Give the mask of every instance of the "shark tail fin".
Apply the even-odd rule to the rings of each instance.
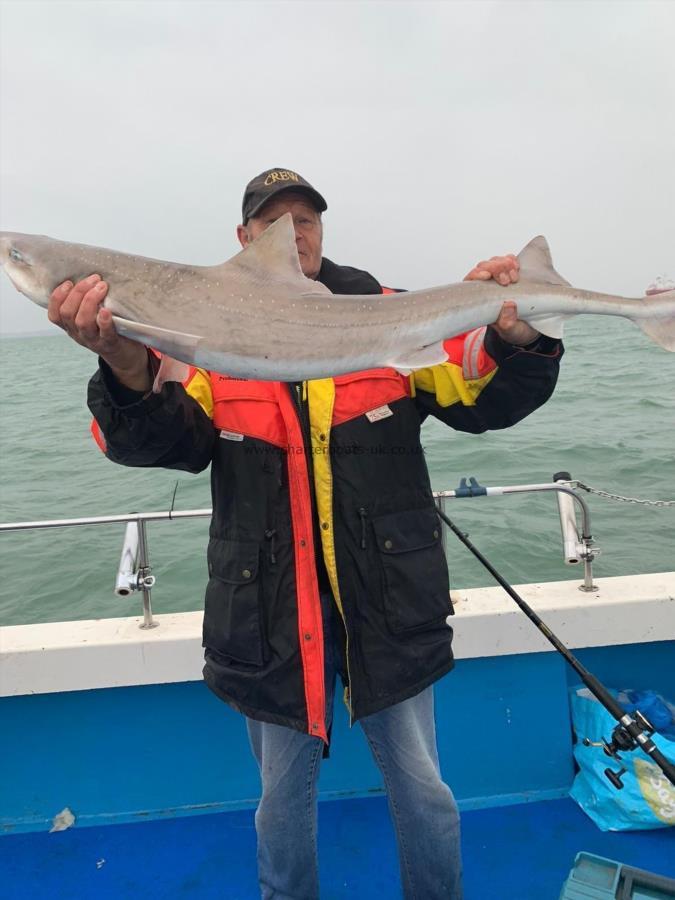
[[[654,292],[647,295],[643,301],[646,305],[651,303],[658,304],[665,302],[670,309],[665,315],[656,317],[632,319],[635,323],[650,339],[663,348],[671,352],[675,352],[675,289],[666,291]]]

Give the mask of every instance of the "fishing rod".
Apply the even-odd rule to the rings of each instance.
[[[609,768],[605,768],[605,775],[616,789],[624,788],[621,778],[627,771],[619,752],[629,752],[640,747],[661,770],[670,783],[675,787],[675,768],[661,752],[651,739],[656,729],[638,709],[632,715],[626,712],[602,683],[589,671],[580,662],[548,627],[538,615],[491,564],[467,537],[443,511],[437,508],[436,512],[440,518],[491,574],[510,596],[524,613],[575,671],[591,692],[618,723],[612,732],[610,741],[603,739],[601,744],[606,755],[619,763],[619,771]],[[591,743],[586,737],[582,743],[590,747]]]

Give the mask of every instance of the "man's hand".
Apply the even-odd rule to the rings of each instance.
[[[517,318],[517,306],[515,301],[506,301],[503,305],[497,320],[492,326],[503,340],[515,346],[524,346],[534,341],[539,337],[539,333],[526,322]],[[503,287],[517,282],[519,277],[519,263],[517,257],[511,253],[505,256],[496,256],[478,263],[467,275],[464,280],[486,280],[494,279]]]
[[[150,390],[152,383],[148,365],[147,351],[145,347],[117,334],[110,311],[100,307],[107,293],[108,286],[96,273],[74,285],[69,280],[58,286],[51,294],[48,309],[48,317],[50,321],[60,327],[76,342],[102,357],[108,364],[119,381],[129,389],[146,392]]]
[[[519,277],[519,262],[516,256],[512,254],[504,256],[495,256],[490,259],[479,262],[468,274],[464,279],[465,281],[474,280],[487,280],[494,279],[500,284],[504,286],[517,282]]]

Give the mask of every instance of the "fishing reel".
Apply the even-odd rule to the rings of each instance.
[[[604,769],[604,774],[615,788],[621,790],[624,786],[621,778],[627,772],[619,752],[629,752],[637,748],[641,741],[629,731],[626,725],[620,723],[613,729],[610,742],[603,740],[595,743],[588,738],[581,740],[584,746],[602,747],[605,754],[619,763],[620,767],[618,771],[608,768]],[[633,727],[632,731],[648,738],[655,732],[655,728],[643,714],[636,710],[630,722]]]

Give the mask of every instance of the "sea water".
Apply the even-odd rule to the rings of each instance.
[[[559,383],[551,401],[520,424],[506,430],[477,435],[459,433],[432,419],[423,426],[422,439],[435,490],[455,488],[461,477],[474,476],[483,485],[549,482],[556,471],[567,470],[578,480],[614,493],[642,498],[675,499],[675,356],[655,346],[626,320],[585,316],[569,324]],[[97,365],[94,356],[59,334],[46,337],[4,338],[0,343],[0,521],[5,522],[167,510],[177,483],[175,509],[209,508],[211,502],[208,471],[197,476],[175,471],[129,468],[109,463],[91,439],[86,398],[87,381]],[[119,598],[112,593],[124,534],[124,524],[0,534],[0,625],[138,615],[141,595]],[[512,584],[569,579],[582,582],[583,570],[563,564],[556,499],[553,494],[448,500],[447,513]],[[603,552],[593,567],[597,577],[675,570],[675,505],[664,508],[609,501],[585,494],[591,509],[593,535]],[[148,530],[151,560],[157,583],[152,595],[154,612],[200,610],[207,576],[205,554],[209,519],[150,523]],[[452,586],[459,588],[493,584],[492,578],[452,535],[447,536]]]

